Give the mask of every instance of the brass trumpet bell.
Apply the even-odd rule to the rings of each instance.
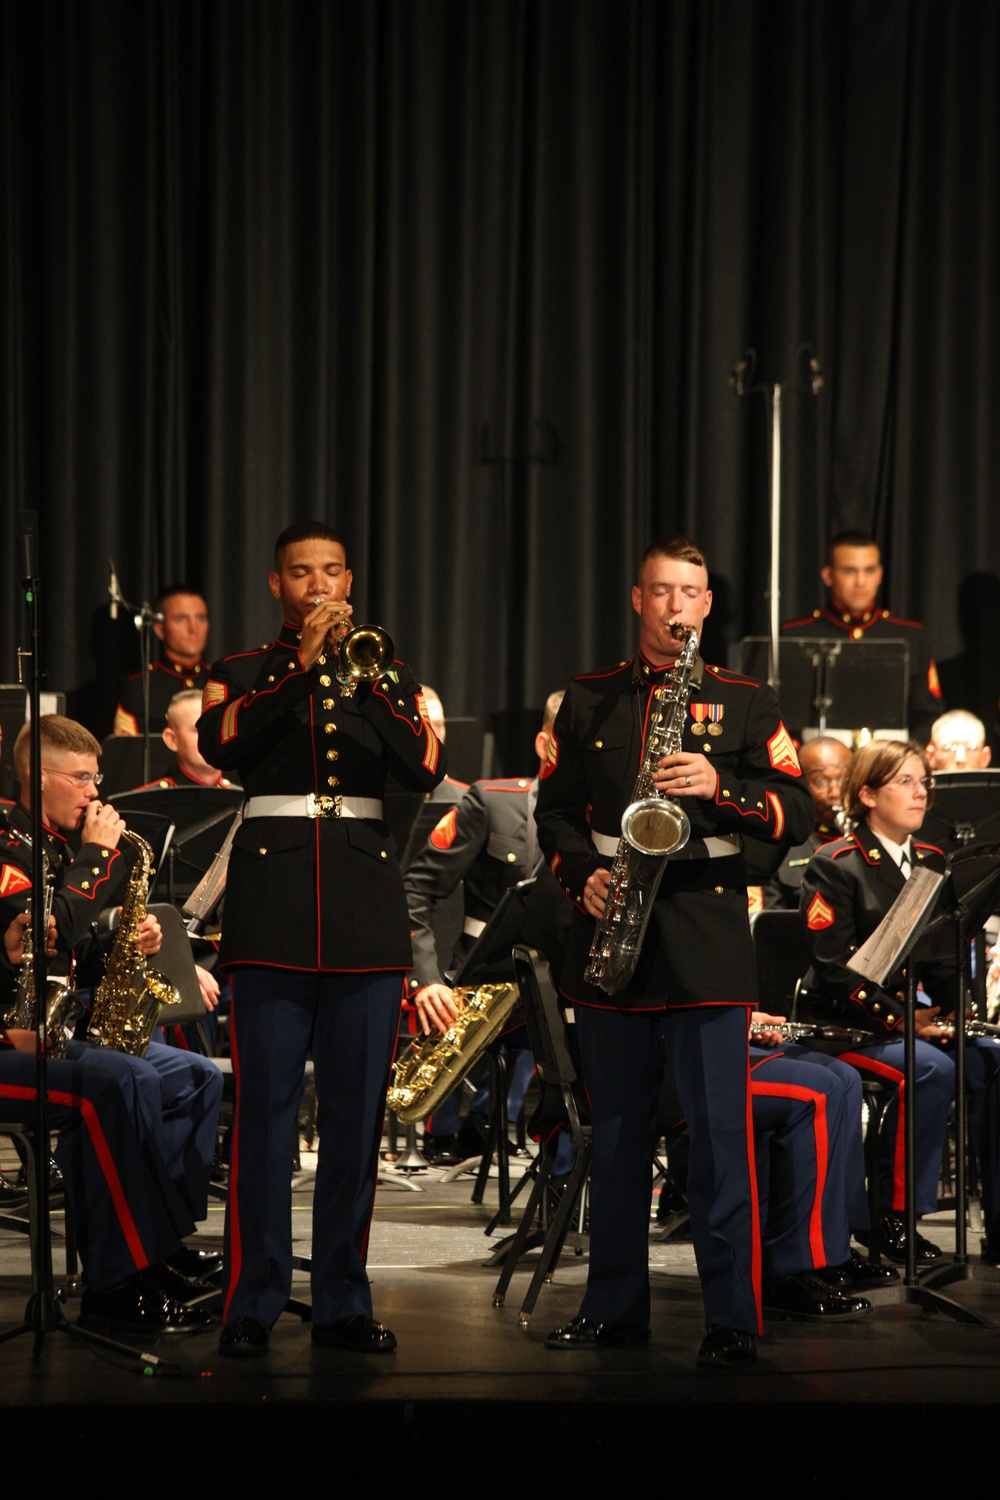
[[[395,650],[393,639],[383,628],[372,625],[360,625],[350,629],[339,642],[338,648],[341,667],[348,677],[356,681],[373,681],[384,673],[394,658]]]
[[[687,844],[691,832],[689,819],[681,807],[673,801],[659,796],[649,796],[634,802],[627,807],[622,817],[622,834],[631,847],[643,854],[661,856],[676,852]]]

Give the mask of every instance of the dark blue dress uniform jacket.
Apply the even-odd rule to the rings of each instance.
[[[405,787],[426,793],[442,779],[446,756],[427,719],[420,687],[407,666],[398,661],[372,685],[360,684],[353,699],[339,697],[334,659],[328,655],[307,671],[299,655],[299,632],[287,622],[275,642],[213,664],[205,692],[198,736],[202,755],[215,767],[237,771],[247,797],[310,794],[381,799],[388,770]],[[382,820],[294,817],[247,818],[234,838],[229,868],[219,965],[222,970],[243,964],[311,971],[367,971],[410,968],[411,954],[407,909],[393,841]]]
[[[808,930],[814,959],[805,979],[805,994],[798,1009],[802,1019],[831,1022],[872,1033],[873,1042],[901,1035],[903,1029],[906,967],[889,976],[884,987],[879,987],[847,967],[847,960],[875,931],[905,884],[901,869],[865,823],[861,823],[851,837],[827,843],[814,854],[803,876],[799,908]],[[945,992],[948,980],[953,977],[947,964],[921,965],[921,977],[938,991],[937,996],[946,1008],[952,997]],[[946,865],[940,849],[913,840],[912,845],[917,861],[939,871]],[[850,1042],[826,1044],[827,1051],[851,1050]]]
[[[596,852],[590,830],[617,839],[639,773],[652,685],[664,679],[640,658],[577,679],[569,686],[555,725],[554,758],[542,775],[537,808],[539,841],[562,888],[577,907],[561,987],[566,995],[579,1003],[630,1009],[713,1003],[754,1003],[757,994],[749,927],[744,863],[740,854],[718,858],[698,857],[698,839],[732,834],[780,846],[803,841],[812,829],[815,811],[772,689],[718,667],[696,662],[682,738],[682,751],[708,754],[719,777],[716,800],[681,799],[691,824],[691,841],[683,856],[669,860],[632,983],[612,999],[583,980],[596,923],[582,911],[585,880],[599,867],[611,868],[612,856]]]

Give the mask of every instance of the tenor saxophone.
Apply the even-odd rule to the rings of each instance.
[[[627,986],[633,976],[668,856],[684,847],[690,836],[690,822],[680,805],[657,793],[652,777],[662,756],[679,753],[699,639],[694,627],[673,626],[674,637],[686,641],[667,684],[654,689],[655,706],[650,718],[642,761],[632,800],[622,816],[622,834],[616,851],[605,908],[596,928],[585,979],[612,996]]]
[[[131,872],[114,943],[105,974],[95,994],[87,1038],[103,1047],[140,1057],[144,1055],[159,1020],[161,1006],[180,1004],[180,995],[168,978],[153,967],[138,949],[138,930],[147,914],[146,902],[153,857],[152,847],[138,834],[125,828],[121,835],[136,848],[139,856]]]
[[[459,1014],[446,1031],[416,1038],[394,1065],[386,1103],[404,1125],[426,1120],[469,1072],[490,1044],[500,1033],[520,999],[517,987],[514,983],[491,983],[472,988],[457,988],[452,995],[460,1004]]]

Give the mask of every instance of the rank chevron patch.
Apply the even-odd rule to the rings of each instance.
[[[794,776],[801,776],[801,770],[794,744],[783,722],[779,722],[779,727],[767,743],[769,759],[773,768]]]
[[[457,807],[452,807],[439,821],[435,826],[430,836],[430,843],[436,848],[444,850],[450,848],[457,835]]]
[[[22,870],[11,864],[4,864],[0,870],[0,897],[6,898],[30,888],[32,884],[31,880]]]
[[[813,898],[807,910],[807,925],[810,930],[822,930],[832,925],[835,919],[834,911],[827,901],[817,892]]]

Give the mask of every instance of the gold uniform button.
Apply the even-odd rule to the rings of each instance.
[[[716,885],[714,889],[716,894],[721,895],[724,893],[724,887]]]
[[[397,703],[399,707],[403,707],[404,705],[404,701],[403,699],[399,699],[398,698]]]
[[[318,664],[322,666],[326,666],[326,660],[325,653],[318,658]]]
[[[100,875],[100,867],[92,867],[91,873],[95,875]]]
[[[324,733],[330,734],[334,732],[335,726],[329,722],[324,725]]]
[[[339,753],[336,749],[331,748],[326,753],[326,758],[331,761],[337,761]]]
[[[895,1023],[895,1018],[892,1014],[888,1014],[886,1018],[887,1024],[891,1026]]]
[[[272,684],[275,680],[275,679],[274,675],[269,675],[268,678],[268,682]]]
[[[852,639],[857,640],[861,639],[863,636],[863,631],[861,627],[856,627],[851,631]]]
[[[322,705],[325,710],[331,710],[335,705],[335,700],[331,698],[324,698],[322,701]]]
[[[387,858],[387,851],[383,850],[380,850],[380,856],[383,860]]]
[[[519,788],[523,789],[528,786],[528,782],[523,779],[519,779],[517,784]]]
[[[705,753],[710,753],[712,749],[712,744],[706,741],[703,745],[703,749]]]
[[[294,670],[296,663],[295,661],[290,661],[287,665],[287,670]]]
[[[603,740],[598,738],[595,742],[595,748],[599,749],[603,748]]]
[[[901,991],[897,991],[896,996],[897,1001],[902,1002],[905,998],[905,994]]]
[[[91,884],[87,881],[81,881],[81,890],[89,890]]]
[[[103,858],[107,859],[109,856],[109,851],[106,849],[102,849],[101,854]]]
[[[513,852],[509,852],[506,857],[508,863],[512,863],[516,861],[516,854]]]
[[[332,787],[336,787],[339,783],[339,778],[335,776],[331,776],[327,778],[328,785]]]
[[[328,675],[321,675],[320,680],[321,685],[328,688],[331,684],[332,678]]]
[[[259,846],[258,854],[262,856],[267,854],[267,850],[266,846]]]

